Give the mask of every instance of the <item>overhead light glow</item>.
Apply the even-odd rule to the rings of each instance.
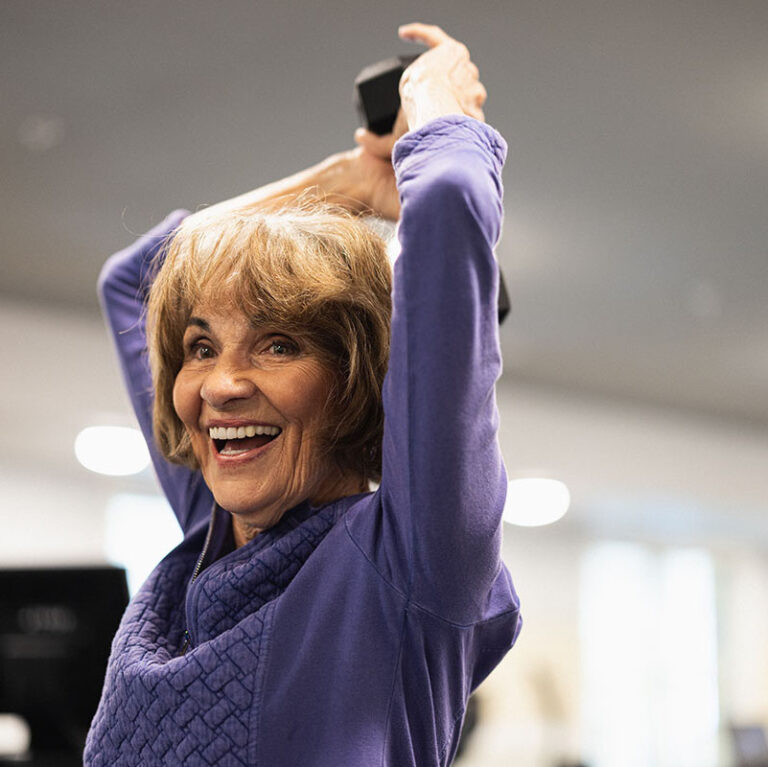
[[[79,462],[86,468],[97,473],[116,476],[123,476],[138,473],[149,465],[150,459],[148,450],[141,432],[135,428],[111,426],[96,426],[83,429],[77,436],[75,442],[75,454]]]
[[[65,124],[62,118],[52,115],[33,114],[26,118],[21,124],[18,131],[18,138],[21,144],[29,151],[39,153],[49,151],[62,143],[65,133]]]
[[[509,483],[503,518],[506,523],[522,526],[539,526],[553,523],[564,516],[570,506],[570,494],[566,485],[558,480],[543,478],[522,478],[511,480]]]

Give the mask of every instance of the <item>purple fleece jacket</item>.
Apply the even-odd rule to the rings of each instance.
[[[149,264],[185,213],[177,212],[129,248],[112,257],[101,275],[100,292],[133,405],[151,450],[159,479],[185,533],[184,542],[163,559],[129,605],[114,641],[102,697],[85,748],[85,765],[245,765],[263,767],[429,767],[449,764],[455,752],[468,696],[510,649],[520,628],[517,596],[500,557],[501,516],[507,483],[498,445],[494,387],[501,368],[496,311],[498,272],[493,253],[502,220],[501,169],[507,148],[492,128],[467,117],[449,116],[404,136],[395,147],[394,160],[402,206],[399,234],[401,254],[395,265],[391,357],[384,387],[383,475],[380,489],[313,508],[305,503],[287,512],[279,523],[237,550],[230,549],[230,514],[214,505],[200,474],[165,462],[152,444],[151,395],[142,313]]]

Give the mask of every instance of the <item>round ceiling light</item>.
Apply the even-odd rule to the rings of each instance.
[[[570,494],[566,485],[558,480],[543,478],[519,478],[509,482],[503,517],[504,521],[518,526],[540,526],[553,523],[564,516],[570,506]]]
[[[139,473],[150,464],[150,456],[142,434],[138,429],[128,427],[110,426],[94,426],[85,428],[76,436],[74,449],[77,459],[86,468],[97,473],[115,476],[124,476]]]

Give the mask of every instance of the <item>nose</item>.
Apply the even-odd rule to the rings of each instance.
[[[258,386],[249,374],[251,369],[237,364],[233,361],[221,357],[213,368],[208,373],[202,383],[200,391],[201,398],[212,407],[218,409],[225,409],[227,405],[238,400],[247,399],[254,396],[258,391]]]

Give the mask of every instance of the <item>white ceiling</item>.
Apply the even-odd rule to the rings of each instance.
[[[487,118],[506,136],[511,150],[505,173],[507,217],[499,254],[515,308],[502,333],[507,375],[518,381],[682,408],[766,431],[768,419],[768,4],[761,0],[576,0],[566,3],[553,0],[354,3],[330,0],[324,3],[168,0],[121,3],[5,0],[0,6],[0,229],[0,296],[91,317],[96,313],[94,283],[103,259],[177,206],[195,207],[272,180],[351,144],[355,121],[350,92],[355,73],[367,63],[410,49],[395,38],[398,23],[418,19],[439,23],[468,43],[489,91]]]

